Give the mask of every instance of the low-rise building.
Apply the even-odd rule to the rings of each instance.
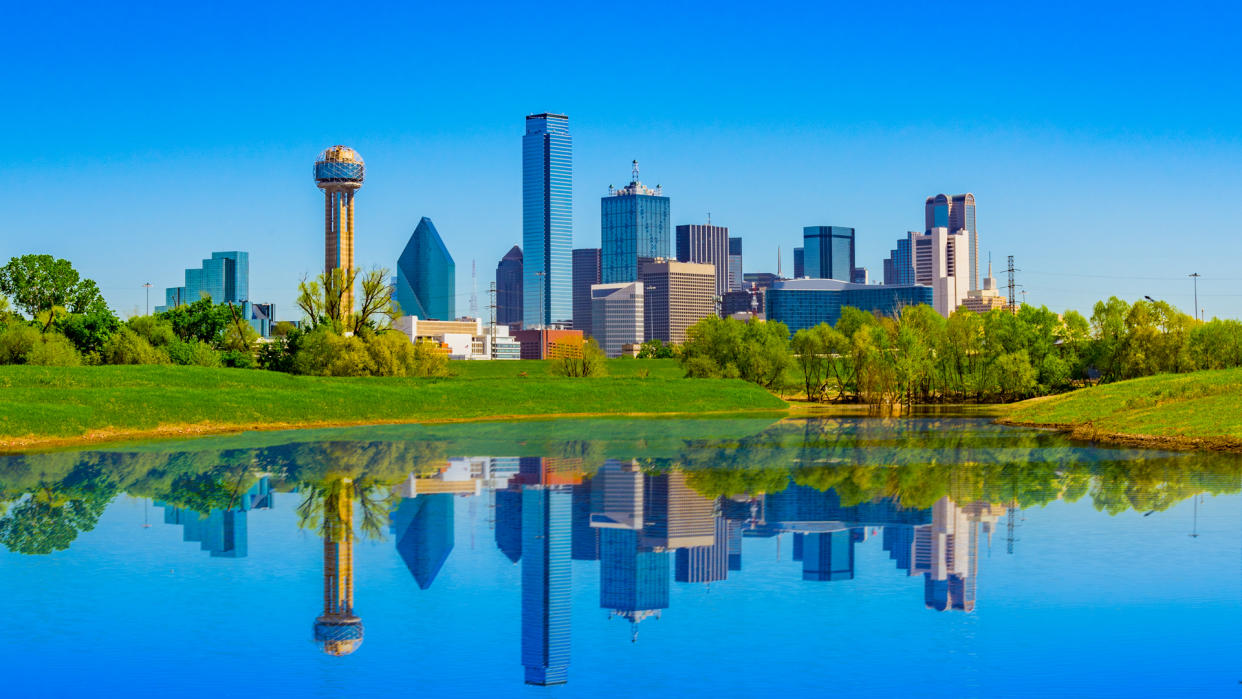
[[[767,320],[786,323],[791,333],[823,323],[835,325],[840,318],[842,308],[849,306],[884,316],[897,317],[905,306],[923,304],[934,305],[934,292],[932,287],[919,285],[898,286],[864,285],[829,279],[797,279],[777,282],[765,292]]]
[[[393,322],[393,327],[407,336],[413,342],[430,341],[443,349],[452,360],[520,359],[520,348],[517,340],[510,336],[508,326],[500,325],[491,328],[478,319],[462,319],[451,321],[428,320],[413,316],[403,316]]]
[[[986,313],[992,310],[1002,310],[1008,307],[1007,299],[1001,296],[995,280],[992,274],[991,263],[989,263],[987,275],[984,279],[982,289],[969,291],[960,306],[977,313]]]
[[[564,356],[565,347],[579,347],[584,339],[582,330],[575,330],[547,328],[543,329],[521,330],[513,333],[513,337],[520,343],[520,359],[550,359]]]

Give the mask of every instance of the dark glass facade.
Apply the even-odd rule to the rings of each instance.
[[[601,249],[596,248],[573,249],[572,263],[573,267],[573,329],[580,330],[588,336],[592,330],[591,295],[591,285],[601,284]]]
[[[521,658],[525,671],[525,683],[537,685],[551,685],[567,683],[570,654],[572,490],[564,487],[523,486],[521,507],[522,557],[521,593],[522,611]]]
[[[423,217],[417,225],[397,263],[397,280],[395,296],[402,314],[426,319],[451,320],[455,318],[455,264],[430,218]]]
[[[855,265],[855,232],[853,228],[834,226],[810,226],[804,228],[804,242],[803,251],[805,276],[814,279],[833,279],[847,282],[851,281],[851,272]]]
[[[933,288],[926,286],[904,286],[858,285],[832,280],[807,279],[779,282],[765,292],[767,320],[786,323],[791,333],[825,323],[835,326],[840,317],[842,308],[848,306],[890,317],[898,316],[902,307],[919,304],[934,305]]]
[[[496,301],[497,323],[502,325],[521,324],[523,314],[523,254],[521,248],[515,245],[506,253],[497,266],[496,275]]]
[[[941,194],[928,197],[925,202],[925,232],[930,232],[932,228],[939,227],[947,228],[951,234],[963,229],[969,233],[968,269],[970,289],[975,290],[980,288],[979,281],[980,270],[979,265],[978,238],[976,222],[976,202],[972,193],[954,195]]]
[[[805,251],[803,247],[795,247],[793,251],[794,265],[794,270],[793,279],[801,278],[805,277],[805,260],[804,253]]]

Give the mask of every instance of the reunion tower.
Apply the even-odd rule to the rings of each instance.
[[[334,269],[343,269],[347,275],[354,271],[354,195],[361,186],[365,176],[365,164],[360,155],[352,148],[341,145],[334,145],[321,153],[314,165],[314,176],[318,187],[324,190],[325,198],[325,273],[330,275]],[[353,284],[344,290],[341,306],[341,315],[353,313],[354,303]]]

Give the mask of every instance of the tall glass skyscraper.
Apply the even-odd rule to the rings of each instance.
[[[806,277],[816,279],[834,279],[850,283],[853,269],[855,265],[855,232],[853,228],[834,226],[804,226],[804,269]]]
[[[728,262],[728,289],[732,291],[742,290],[743,284],[742,239],[739,237],[730,237],[728,240],[729,251]]]
[[[526,485],[522,488],[521,519],[522,544],[521,599],[522,630],[521,639],[521,655],[526,684],[541,685],[563,684],[567,681],[570,650],[572,489],[567,488]]]
[[[968,272],[969,290],[979,290],[979,262],[975,199],[972,193],[950,195],[943,194],[927,197],[925,204],[925,232],[930,233],[933,228],[946,228],[952,233],[965,229],[969,235],[969,268]]]
[[[714,226],[709,223],[705,225],[690,224],[677,226],[675,230],[677,260],[683,262],[707,263],[714,266],[716,274],[716,295],[723,296],[729,289],[729,232],[727,227]]]
[[[523,326],[527,329],[543,327],[553,323],[570,323],[572,319],[572,218],[571,175],[572,145],[567,115],[544,113],[526,117],[526,130],[523,140]]]
[[[669,198],[662,195],[661,189],[647,187],[640,182],[637,161],[633,161],[632,179],[627,186],[619,189],[609,188],[609,195],[601,198],[601,283],[605,284],[629,282],[638,280],[638,258],[669,258],[671,249],[671,210]]]
[[[497,265],[496,276],[496,289],[497,323],[503,325],[522,323],[523,317],[523,253],[520,247],[515,245],[505,255]]]
[[[165,306],[156,308],[157,312],[198,301],[205,296],[209,296],[215,304],[248,302],[249,259],[248,252],[240,251],[211,252],[211,258],[202,260],[201,268],[187,268],[184,273],[185,286],[167,288],[165,294]]]
[[[585,248],[572,250],[573,276],[573,329],[582,331],[589,336],[593,330],[592,313],[592,301],[591,286],[601,283],[601,248]]]
[[[455,319],[455,264],[431,220],[423,216],[415,229],[397,263],[397,282],[394,294],[402,314],[423,319],[450,320]]]

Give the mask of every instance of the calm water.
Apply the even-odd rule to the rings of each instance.
[[[412,426],[249,435],[93,451],[0,457],[0,576],[7,601],[3,656],[5,696],[716,696],[1240,696],[1242,685],[1242,461],[1234,457],[1098,448],[1046,433],[997,427],[981,419],[554,421],[501,425]]]

